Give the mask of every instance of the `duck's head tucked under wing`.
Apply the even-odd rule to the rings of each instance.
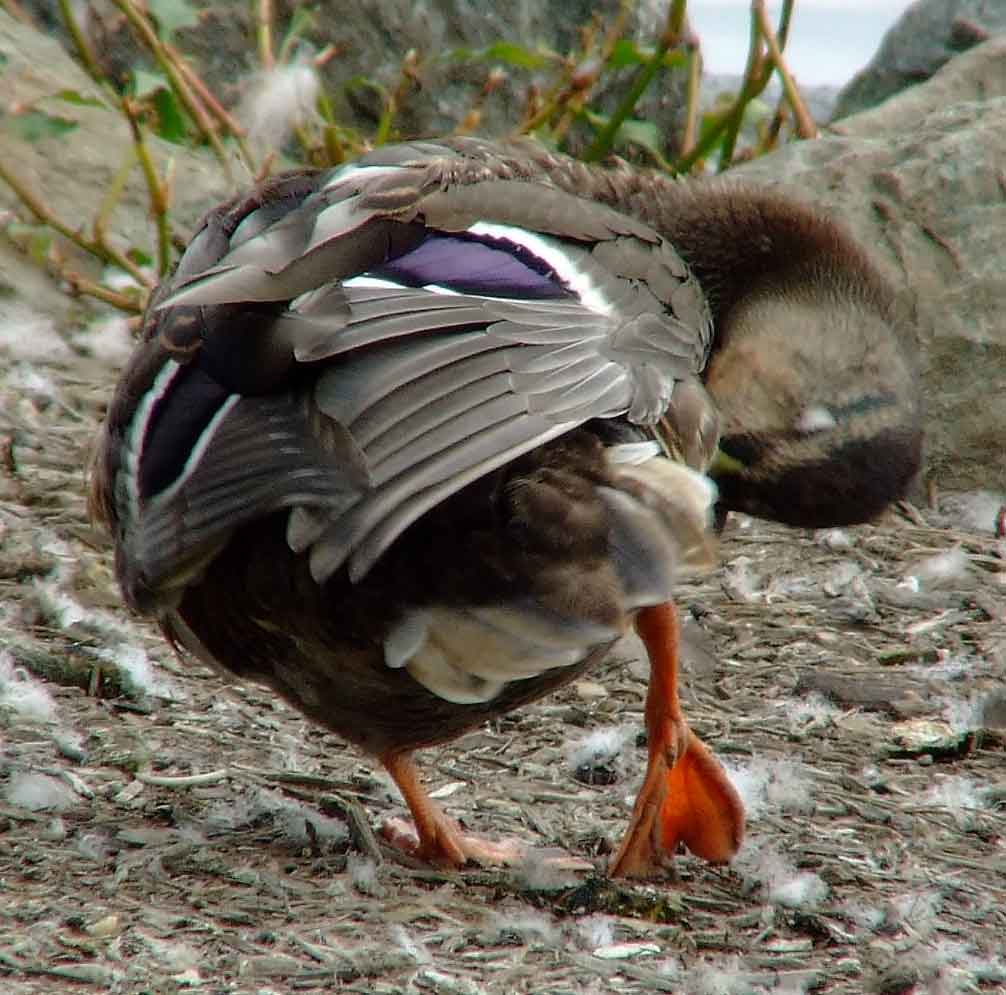
[[[895,292],[863,248],[836,222],[815,209],[780,194],[727,179],[677,182],[656,174],[623,167],[594,184],[594,196],[644,219],[673,244],[700,283],[712,313],[714,336],[703,380],[720,418],[720,450],[711,472],[719,487],[720,508],[741,510],[793,525],[820,527],[866,522],[906,493],[922,464],[922,411],[911,329],[901,315]],[[550,174],[566,188],[586,189],[588,169],[566,159]]]

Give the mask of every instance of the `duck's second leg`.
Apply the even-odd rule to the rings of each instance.
[[[508,865],[517,863],[526,853],[517,843],[495,843],[463,832],[457,823],[446,815],[422,786],[417,768],[409,752],[400,752],[384,755],[380,760],[401,792],[415,822],[415,834],[398,820],[386,824],[382,833],[392,844],[431,864],[460,867],[471,861],[485,865]]]
[[[676,610],[670,602],[639,611],[635,626],[648,651],[651,673],[645,709],[649,756],[646,775],[636,801],[629,828],[609,867],[612,877],[648,877],[668,865],[680,841],[696,855],[716,864],[730,860],[740,846],[744,830],[744,812],[739,796],[717,760],[689,728],[681,710],[678,692],[678,648],[679,632]]]

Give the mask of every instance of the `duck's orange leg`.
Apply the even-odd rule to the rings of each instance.
[[[689,728],[681,710],[678,689],[678,649],[679,631],[676,610],[670,602],[639,611],[635,626],[648,651],[651,673],[645,709],[649,756],[646,777],[638,795],[628,830],[610,865],[610,874],[622,877],[648,877],[668,864],[680,841],[694,854],[716,864],[729,861],[739,848],[744,832],[744,813],[740,798],[716,759]]]
[[[505,842],[495,843],[463,832],[456,822],[447,816],[422,786],[416,766],[408,752],[384,755],[380,760],[401,792],[412,814],[415,825],[415,835],[398,820],[387,823],[382,831],[390,843],[428,863],[440,866],[460,867],[471,861],[485,865],[506,865],[515,864],[525,857],[525,850],[517,844]]]
[[[461,829],[451,820],[429,796],[419,779],[418,770],[409,753],[395,753],[382,757],[382,763],[399,789],[413,816],[418,841],[410,841],[405,834],[386,832],[392,842],[404,849],[410,850],[422,860],[439,865],[462,866],[468,861],[461,840]]]

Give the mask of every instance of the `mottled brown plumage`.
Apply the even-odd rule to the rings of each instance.
[[[772,195],[719,183],[684,184],[627,168],[598,171],[523,142],[501,147],[473,139],[382,148],[341,173],[298,173],[273,181],[213,212],[148,310],[144,336],[112,400],[95,464],[91,507],[115,535],[117,572],[129,603],[157,617],[169,639],[240,679],[264,682],[309,716],[385,762],[416,815],[422,856],[455,863],[487,855],[437,812],[418,786],[409,755],[537,698],[583,672],[635,623],[645,636],[654,674],[647,706],[650,772],[613,870],[626,874],[650,874],[683,842],[708,860],[728,860],[743,834],[741,806],[716,762],[688,730],[677,700],[672,588],[676,574],[711,563],[706,525],[711,491],[695,472],[713,468],[723,505],[813,526],[865,519],[902,494],[920,459],[915,382],[895,334],[891,292],[849,236],[817,214]]]

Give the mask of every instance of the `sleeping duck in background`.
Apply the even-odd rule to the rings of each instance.
[[[411,755],[540,697],[580,675],[634,625],[650,654],[651,677],[645,709],[650,761],[628,830],[609,867],[612,874],[646,877],[663,867],[681,843],[707,861],[728,861],[743,839],[743,808],[724,771],[687,725],[678,700],[675,580],[713,562],[708,518],[718,490],[720,505],[811,527],[863,521],[903,494],[920,463],[916,381],[895,335],[892,292],[850,237],[820,215],[767,192],[715,182],[682,183],[627,167],[596,170],[527,142],[499,146],[472,138],[385,146],[344,168],[277,177],[212,212],[148,308],[143,337],[112,399],[95,463],[91,507],[115,536],[117,574],[129,605],[158,619],[168,639],[241,680],[264,682],[311,718],[378,758],[398,785],[415,819],[416,838],[404,843],[425,860],[450,864],[507,859],[507,851],[463,832],[424,792]]]

